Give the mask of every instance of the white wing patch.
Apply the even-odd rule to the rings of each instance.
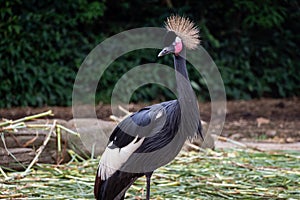
[[[113,145],[113,141],[109,143],[104,152],[99,163],[98,177],[101,177],[101,180],[105,180],[107,179],[121,167],[128,159],[133,153],[135,151],[140,147],[143,142],[145,138],[141,138],[137,143],[138,136],[136,136],[134,140],[126,146],[122,148],[109,148]]]
[[[160,110],[155,117],[155,119],[157,119],[163,116],[163,114],[164,114],[162,110]]]

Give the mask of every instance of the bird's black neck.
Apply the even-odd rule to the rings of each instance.
[[[181,132],[185,134],[186,137],[193,137],[199,125],[200,116],[199,115],[197,99],[193,90],[189,79],[187,70],[186,65],[186,60],[184,56],[174,56],[174,63],[176,72],[177,94],[178,101],[180,106],[181,114],[181,124],[180,128]]]
[[[186,66],[186,59],[180,55],[176,55],[178,56],[174,56],[174,63],[176,72],[179,72],[182,76],[188,80],[189,80],[188,74]]]
[[[176,74],[176,81],[177,85],[178,99],[184,98],[185,99],[190,97],[193,92],[192,93],[192,89],[188,75],[187,69],[186,66],[186,60],[183,56],[177,55],[179,56],[174,56],[174,62]]]

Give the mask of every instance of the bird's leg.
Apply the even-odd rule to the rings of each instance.
[[[150,187],[151,177],[153,173],[154,172],[147,172],[149,173],[145,173],[146,179],[146,200],[150,200]]]

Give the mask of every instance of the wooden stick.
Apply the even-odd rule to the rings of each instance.
[[[119,123],[122,119],[117,117],[113,115],[110,115],[110,119],[114,120],[114,121]]]
[[[56,121],[55,119],[52,125],[50,130],[46,136],[46,137],[43,143],[39,148],[37,151],[37,153],[35,157],[27,168],[21,175],[22,177],[26,176],[32,167],[38,160],[38,159],[45,147],[49,141],[51,137],[52,131],[53,133],[55,126],[56,128]]]
[[[206,152],[206,150],[194,144],[190,143],[189,144],[188,142],[184,144],[198,151]]]
[[[3,175],[6,180],[8,177],[1,167],[0,165],[0,171],[2,175]]]
[[[79,133],[74,131],[59,124],[57,124],[57,127],[67,132],[76,136],[80,137],[80,134]]]
[[[12,130],[20,128],[25,128],[26,127],[24,122],[22,122],[15,124],[11,124],[8,126],[1,128],[4,130]]]
[[[57,150],[60,157],[62,149],[61,146],[61,134],[60,127],[58,127],[56,128],[57,136]]]
[[[38,118],[50,115],[51,117],[53,114],[51,110],[49,110],[49,111],[37,114],[31,116],[27,116],[16,120],[9,120],[2,123],[0,123],[0,127],[5,126],[9,124],[14,124],[30,120],[37,118]]]
[[[245,148],[248,146],[244,144],[228,138],[221,136],[217,136],[219,135],[212,134],[212,136],[216,138],[216,139],[224,142],[228,142],[244,148]]]
[[[119,104],[118,108],[127,115],[130,114],[132,113],[130,112],[121,106]]]
[[[127,117],[133,113],[126,110],[126,109],[119,105],[118,107],[120,111],[123,111],[121,112],[125,113],[125,115],[121,117],[116,117],[118,116],[112,115],[111,114],[110,119],[114,120],[114,121],[119,123],[120,122]]]
[[[224,142],[228,142],[243,148],[247,148],[262,152],[264,152],[264,150],[256,147],[254,147],[250,145],[244,144],[240,142],[221,136],[217,136],[219,135],[212,134],[213,137],[217,140],[223,141]]]

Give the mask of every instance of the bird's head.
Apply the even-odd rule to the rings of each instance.
[[[172,44],[167,46],[162,49],[162,51],[158,54],[158,58],[159,57],[172,53],[176,55],[180,55],[179,54],[183,49],[183,44],[181,39],[180,39],[177,35],[175,39],[172,43]]]
[[[181,17],[177,15],[172,15],[171,17],[167,18],[167,20],[165,23],[165,28],[167,29],[167,33],[164,40],[165,47],[162,50],[158,55],[158,57],[160,57],[169,54],[173,53],[171,54],[179,55],[185,48],[188,49],[193,49],[197,48],[198,44],[200,43],[199,36],[199,31],[197,27],[187,18]]]

